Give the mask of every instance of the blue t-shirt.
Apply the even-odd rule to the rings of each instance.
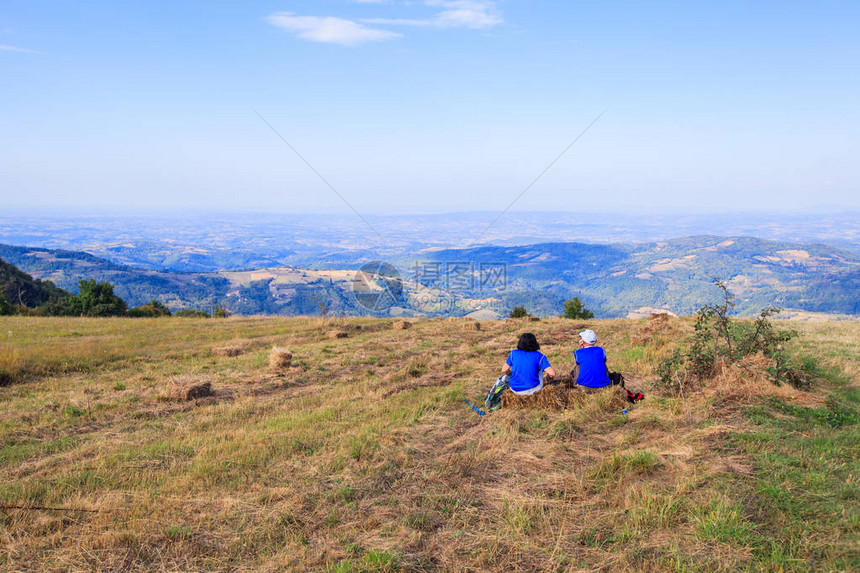
[[[607,357],[603,348],[598,346],[580,348],[575,351],[575,360],[579,367],[579,371],[577,379],[577,384],[592,388],[599,388],[609,385],[610,381],[608,376],[606,367]]]
[[[539,385],[540,381],[539,375],[544,370],[550,367],[550,363],[545,355],[538,351],[529,352],[517,349],[514,349],[510,354],[506,362],[507,365],[511,366],[512,372],[510,376],[509,383],[511,390],[518,392],[526,391]]]

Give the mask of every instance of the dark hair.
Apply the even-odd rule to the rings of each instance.
[[[534,334],[532,333],[523,333],[520,337],[517,345],[517,349],[528,352],[540,350],[540,346]]]

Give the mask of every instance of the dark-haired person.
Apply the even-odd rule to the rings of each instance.
[[[545,355],[539,351],[540,345],[533,333],[525,333],[520,336],[516,349],[511,351],[502,370],[503,377],[507,376],[509,387],[514,393],[524,396],[534,394],[543,388],[545,375],[551,378],[555,377],[556,373]]]
[[[577,384],[584,391],[590,393],[611,385],[607,363],[607,356],[604,349],[596,344],[597,338],[595,333],[588,328],[579,334],[579,347],[574,354],[576,365],[573,374]]]

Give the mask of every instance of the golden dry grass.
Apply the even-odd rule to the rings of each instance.
[[[724,370],[714,384],[677,398],[653,393],[654,367],[692,327],[689,320],[671,318],[652,330],[647,346],[631,344],[631,337],[650,323],[646,320],[591,321],[483,322],[481,330],[463,330],[465,321],[414,320],[410,330],[395,330],[392,321],[261,318],[193,320],[0,318],[0,370],[10,384],[0,389],[0,500],[2,504],[95,510],[91,512],[0,509],[0,567],[11,570],[270,571],[618,571],[799,569],[814,562],[833,571],[850,562],[857,511],[832,519],[797,547],[782,542],[777,524],[744,510],[745,488],[721,486],[760,479],[760,462],[749,452],[723,447],[739,433],[755,430],[743,409],[774,397],[797,408],[821,406],[833,384],[805,392],[774,386],[764,378],[759,357]],[[647,399],[625,415],[614,391],[582,396],[553,407],[506,408],[493,415],[477,416],[462,400],[482,398],[526,325],[560,374],[570,370],[577,331],[594,328],[611,361]],[[856,389],[860,348],[857,323],[791,324],[802,333],[792,350],[813,357]],[[211,382],[216,396],[186,403],[167,400],[163,389],[179,376]],[[269,371],[269,350],[274,345],[291,348],[293,365],[283,373]],[[781,557],[761,549],[768,535],[788,548]],[[217,356],[213,347],[241,346],[241,356]],[[856,469],[846,486],[847,496],[858,487]],[[350,333],[347,338],[328,338],[331,328]]]
[[[277,347],[273,347],[269,353],[269,368],[274,371],[281,371],[286,369],[291,366],[293,356],[292,352],[285,348]]]

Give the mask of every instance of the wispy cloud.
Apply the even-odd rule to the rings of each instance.
[[[361,23],[350,20],[334,17],[299,16],[288,12],[279,12],[266,17],[269,23],[290,32],[303,39],[316,42],[337,44],[351,46],[372,42],[376,42],[400,38],[401,34],[387,30],[368,27]]]
[[[0,45],[0,51],[10,51],[15,52],[30,53],[37,54],[42,53],[35,50],[6,45]]]
[[[401,38],[403,34],[376,26],[393,27],[402,26],[432,28],[464,28],[478,30],[484,30],[500,25],[503,21],[495,0],[424,0],[423,5],[439,10],[433,15],[426,18],[368,18],[353,20],[335,17],[302,16],[289,12],[277,12],[265,18],[269,23],[285,30],[300,38],[311,41],[352,46],[372,42],[377,42]],[[354,3],[365,4],[388,4],[389,0],[350,0]],[[409,7],[419,2],[397,2]]]
[[[434,17],[422,19],[397,19],[379,18],[363,19],[362,22],[375,25],[428,27],[441,28],[457,28],[486,29],[502,24],[503,20],[496,6],[496,2],[479,0],[426,0],[425,5],[442,8]]]

